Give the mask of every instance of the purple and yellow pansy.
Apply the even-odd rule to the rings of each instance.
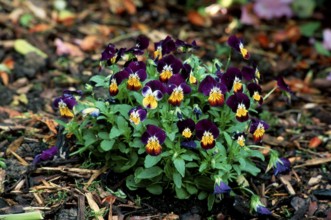
[[[255,143],[257,143],[261,142],[262,139],[265,132],[269,127],[269,125],[265,122],[262,120],[257,119],[253,118],[252,117],[250,128],[250,132],[253,136],[253,139]]]
[[[172,75],[177,74],[179,73],[182,68],[182,62],[173,55],[171,54],[164,57],[158,61],[157,66],[157,70],[160,74],[159,77],[160,81],[165,83],[169,80]]]
[[[147,114],[147,110],[144,109],[140,106],[136,107],[135,107],[130,110],[128,114],[129,114],[129,118],[130,122],[134,123],[136,125],[140,124],[140,123],[146,119]]]
[[[241,71],[237,68],[233,67],[231,67],[227,69],[227,71],[221,76],[221,80],[227,87],[228,91],[229,91],[233,90],[235,93],[240,92],[242,92],[243,88],[242,79],[242,75]]]
[[[219,130],[215,124],[209,120],[208,119],[205,119],[198,121],[195,128],[196,132],[196,136],[200,141],[201,147],[206,150],[208,149],[212,149],[215,146],[216,142],[217,137],[218,139],[219,134]]]
[[[144,62],[138,61],[133,61],[129,63],[128,66],[121,71],[116,74],[115,74],[119,82],[123,81],[124,79],[128,79],[127,82],[127,87],[128,89],[133,91],[137,91],[142,87],[142,83],[147,77],[146,69],[146,65]]]
[[[173,39],[169,36],[166,37],[166,38],[160,41],[155,43],[154,46],[155,49],[154,54],[154,59],[157,60],[161,59],[167,54],[171,53],[171,52],[176,50],[176,45]]]
[[[251,97],[257,102],[261,105],[263,102],[263,97],[261,95],[262,90],[260,85],[256,83],[251,83],[247,85],[247,88]]]
[[[185,94],[189,94],[191,91],[191,87],[186,84],[185,80],[182,75],[178,74],[175,74],[169,79],[168,84],[168,94],[170,95],[168,101],[171,105],[175,106],[179,106],[183,100]]]
[[[241,122],[247,121],[249,117],[248,114],[248,110],[250,106],[250,101],[247,95],[243,93],[235,93],[228,98],[226,103],[236,115],[236,119]]]
[[[234,35],[233,35],[229,37],[227,42],[230,47],[231,47],[238,52],[241,53],[242,57],[247,60],[250,58],[250,54],[246,48],[244,46],[241,40]]]
[[[154,125],[147,125],[147,129],[142,135],[142,141],[145,145],[146,152],[150,155],[155,156],[159,155],[162,151],[162,146],[160,146],[164,143],[166,136],[166,135],[165,131],[158,127]]]
[[[65,90],[63,93],[63,95],[59,97],[54,99],[53,104],[53,108],[60,111],[60,115],[63,117],[70,118],[74,117],[73,108],[77,103],[77,101],[74,95],[76,94],[76,95],[80,96],[82,95],[81,91],[73,91]]]
[[[223,106],[225,98],[225,95],[227,90],[226,86],[222,83],[217,82],[214,78],[210,76],[206,76],[206,78],[202,80],[199,86],[198,91],[202,93],[206,96],[208,96],[208,101],[211,106]]]
[[[163,94],[165,94],[166,90],[166,89],[162,83],[160,81],[156,80],[151,80],[153,81],[150,81],[143,87],[142,92],[143,97],[144,95],[143,101],[143,105],[145,108],[154,109],[158,106],[158,101],[159,101],[163,98]]]

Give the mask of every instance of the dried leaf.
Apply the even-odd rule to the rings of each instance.
[[[83,49],[81,50],[88,51],[92,51],[98,48],[101,44],[101,43],[98,36],[94,35],[89,35],[91,36],[86,36],[83,40],[79,40],[75,42]]]
[[[8,73],[4,71],[0,71],[0,77],[5,87],[6,86],[9,84],[9,78]]]
[[[24,140],[24,137],[22,136],[12,142],[8,147],[6,150],[6,155],[10,155],[12,151],[13,152],[17,152],[15,151],[20,147]]]
[[[124,3],[124,7],[125,7],[127,12],[132,15],[135,14],[136,14],[137,10],[135,5],[133,1],[131,0],[124,0],[123,3]]]
[[[190,22],[194,25],[203,27],[204,26],[206,25],[206,21],[205,17],[204,17],[199,13],[196,11],[189,11],[187,15],[187,17],[189,21]]]
[[[317,136],[312,138],[311,138],[309,142],[309,148],[314,149],[318,147],[322,142],[322,140]]]
[[[9,108],[1,107],[0,105],[0,113],[4,113],[8,114],[10,118],[17,117],[17,116],[21,116],[22,114],[19,112],[15,110]]]
[[[47,24],[39,24],[35,25],[29,29],[30,34],[31,33],[35,33],[44,32],[52,29],[52,26]]]
[[[83,57],[84,55],[82,51],[80,50],[78,46],[72,44],[67,42],[63,42],[61,39],[57,38],[55,40],[55,44],[57,48],[56,50],[56,54],[60,56],[63,55],[68,55],[72,56]]]
[[[37,6],[32,3],[32,1],[25,1],[25,3],[30,10],[32,11],[35,16],[44,20],[47,18],[47,14],[44,8],[40,7]]]

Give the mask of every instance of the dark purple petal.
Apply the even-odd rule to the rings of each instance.
[[[239,43],[240,45],[240,40],[234,35],[233,35],[229,37],[227,42],[229,46],[236,50],[236,51],[240,52]]]
[[[165,131],[158,127],[154,125],[147,125],[147,131],[151,138],[151,136],[156,136],[158,139],[160,144],[161,144],[165,141],[166,135]]]
[[[140,109],[136,111],[138,112],[141,122],[142,120],[143,122],[146,118],[147,114],[147,110],[145,109]]]
[[[214,194],[221,194],[228,193],[232,190],[226,183],[222,182],[219,183],[221,184],[215,184],[214,189]]]
[[[277,86],[283,91],[287,92],[292,93],[291,89],[290,88],[285,82],[283,78],[284,77],[279,76],[275,79],[277,79]]]
[[[132,73],[134,73],[142,69],[142,70],[146,70],[146,64],[144,62],[138,61],[133,61],[129,63],[127,67],[127,68],[131,69]]]
[[[110,80],[112,79],[112,78],[116,80],[116,83],[119,85],[121,82],[129,77],[129,72],[125,70],[121,70],[123,71],[120,71],[113,75]]]
[[[289,172],[290,170],[291,165],[290,161],[286,158],[280,158],[276,163],[274,167],[274,174],[275,176],[279,174],[284,174]]]
[[[144,35],[140,35],[140,37],[139,35],[136,41],[136,47],[141,50],[146,50],[144,49],[148,48],[149,43],[149,39],[145,36]]]
[[[233,112],[236,112],[237,110],[238,104],[239,104],[236,94],[239,94],[237,93],[236,93],[232,95],[227,99],[226,104],[230,107]]]
[[[211,90],[217,83],[217,81],[212,77],[208,75],[208,76],[204,77],[206,78],[202,80],[199,86],[198,91],[202,93],[207,96],[209,96],[209,94]]]
[[[184,77],[180,74],[175,74],[173,75],[172,75],[168,81],[168,83],[169,85],[174,84],[174,85],[178,86],[183,83],[185,82],[185,81]]]
[[[240,79],[242,79],[242,75],[240,70],[239,69],[234,67],[229,67],[226,72],[222,75],[221,80],[221,82],[225,84],[227,87],[228,91],[230,91],[232,89],[234,81],[236,77]]]
[[[183,83],[179,86],[183,89],[183,93],[185,94],[189,94],[191,91],[191,87],[185,83]]]
[[[162,72],[164,67],[167,65],[167,66],[171,66],[172,70],[172,73],[175,74],[179,73],[183,65],[181,61],[171,54],[169,55],[168,55],[159,60],[157,67],[158,72]]]
[[[144,97],[148,95],[148,93],[151,93],[152,91],[152,90],[149,86],[145,86],[144,88],[143,86],[142,93],[142,94]]]
[[[138,76],[141,82],[143,82],[147,77],[147,75],[146,70],[141,69],[136,72],[136,73]]]
[[[184,63],[181,71],[181,75],[185,78],[183,79],[188,79],[191,73],[192,69],[192,68],[189,64],[185,63],[185,65]]]
[[[164,95],[166,92],[166,86],[165,88],[164,84],[157,80],[152,80],[148,82],[147,82],[145,86],[147,86],[151,88],[152,90],[153,91],[158,90],[162,92]]]
[[[212,133],[215,140],[219,135],[219,130],[215,124],[209,120],[208,119],[204,119],[200,121],[196,124],[196,135],[198,139],[200,139],[202,138],[205,131],[208,131]]]
[[[260,95],[262,91],[261,86],[255,83],[252,83],[248,84],[247,88],[250,94],[250,96],[253,96],[255,91],[257,91]]]
[[[259,205],[258,205],[256,209],[256,212],[261,215],[271,215],[272,214],[269,209],[263,206]]]
[[[185,141],[181,142],[181,146],[187,148],[191,149],[195,149],[197,146],[195,141],[191,140],[189,141]]]
[[[58,148],[55,146],[52,147],[48,149],[43,151],[40,155],[40,159],[46,161],[44,160],[49,160],[53,158],[57,153],[58,152]]]
[[[158,101],[162,99],[163,98],[163,94],[160,90],[156,90],[152,93],[156,95],[155,96]]]
[[[249,81],[255,78],[255,71],[257,71],[253,68],[246,66],[244,66],[241,71],[242,73],[242,75],[244,79]]]
[[[177,126],[179,130],[180,133],[183,132],[184,129],[189,128],[191,131],[192,133],[195,129],[195,122],[191,119],[184,119],[186,120],[182,120],[177,122]]]
[[[102,61],[108,60],[112,58],[116,55],[117,49],[116,51],[115,45],[111,44],[109,44],[104,50],[101,54],[101,61]]]

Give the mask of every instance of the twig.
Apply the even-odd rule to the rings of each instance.
[[[133,32],[123,35],[119,35],[121,36],[116,37],[109,41],[110,43],[114,43],[113,44],[126,39],[130,39],[129,38],[138,36],[138,35],[142,33],[139,31],[135,31],[137,32]]]
[[[295,169],[307,166],[313,166],[322,164],[326,163],[331,162],[331,157],[329,158],[320,158],[308,160],[304,163],[306,164],[297,165],[293,167]]]

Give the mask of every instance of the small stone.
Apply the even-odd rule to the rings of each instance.
[[[315,177],[311,177],[309,181],[308,180],[308,185],[311,186],[318,184],[322,179],[322,175],[319,175]]]

